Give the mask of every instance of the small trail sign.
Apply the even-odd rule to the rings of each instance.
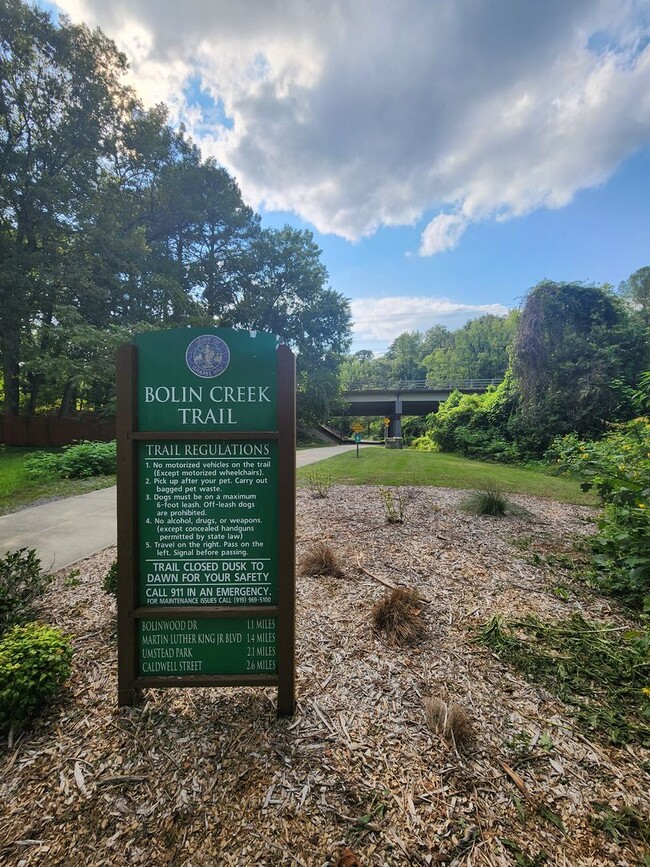
[[[293,714],[295,700],[295,362],[291,351],[270,334],[216,328],[169,330],[138,335],[132,344],[121,347],[118,357],[118,703],[133,704],[145,687],[248,685],[278,686],[278,713]]]

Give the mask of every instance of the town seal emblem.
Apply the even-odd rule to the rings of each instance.
[[[226,343],[220,338],[214,335],[202,335],[191,341],[187,348],[185,357],[188,368],[196,375],[203,378],[213,378],[222,374],[227,368],[230,362],[230,352]]]

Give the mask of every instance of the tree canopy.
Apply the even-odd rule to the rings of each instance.
[[[362,350],[346,358],[341,368],[341,379],[344,385],[355,383],[375,385],[385,381],[393,384],[427,380],[432,385],[470,379],[503,379],[508,365],[508,349],[514,337],[518,315],[518,311],[512,311],[504,318],[489,314],[467,322],[463,327],[454,332],[439,324],[423,332],[415,331],[402,333],[392,342],[385,354],[375,358],[371,352]]]
[[[338,383],[330,374],[349,345],[350,313],[347,300],[328,286],[328,275],[309,231],[264,229],[258,216],[243,202],[237,183],[211,159],[205,160],[182,128],[171,128],[164,105],[147,111],[124,81],[127,61],[101,32],[62,19],[55,25],[48,14],[15,0],[5,0],[0,11],[0,342],[6,414],[56,408],[64,415],[80,402],[98,408],[110,406],[115,347],[137,329],[197,324],[248,327],[277,333],[297,351],[300,384],[299,406],[315,403],[306,393],[317,381],[318,405],[325,409],[336,396]]]

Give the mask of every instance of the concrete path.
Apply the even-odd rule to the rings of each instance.
[[[116,488],[112,487],[77,496],[58,500],[0,517],[0,558],[8,551],[14,551],[21,548],[36,549],[44,570],[52,572],[66,567],[116,543]],[[344,445],[303,450],[296,452],[296,463],[298,467],[321,461],[357,447],[353,445]]]

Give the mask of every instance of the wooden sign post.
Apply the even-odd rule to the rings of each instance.
[[[292,715],[295,701],[295,360],[290,350],[270,334],[215,328],[168,330],[137,335],[133,343],[121,347],[118,354],[118,701],[120,705],[135,704],[143,687],[240,686],[278,686],[278,714]]]

